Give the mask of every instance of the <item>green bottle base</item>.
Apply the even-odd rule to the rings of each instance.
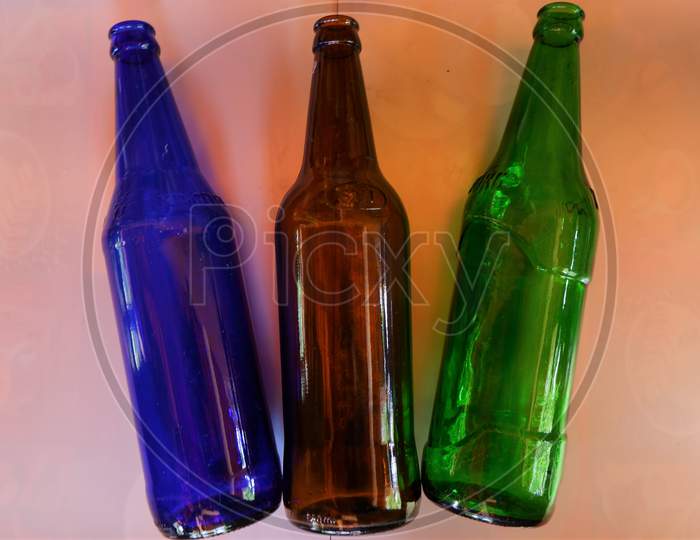
[[[491,497],[480,496],[478,500],[449,497],[445,497],[440,494],[453,493],[457,491],[464,493],[476,492],[483,493],[489,493],[486,489],[475,486],[450,487],[441,489],[434,489],[428,482],[424,480],[424,493],[426,497],[442,508],[460,516],[485,523],[508,527],[537,527],[545,524],[549,518],[549,514],[539,518],[532,518],[516,517],[506,514],[501,507],[488,502]],[[503,495],[499,495],[499,501],[503,501]],[[514,503],[507,505],[512,509]]]
[[[505,526],[534,527],[545,523],[551,514],[560,475],[566,435],[544,437],[537,433],[497,429],[491,426],[477,430],[459,444],[442,447],[427,445],[424,452],[422,479],[424,493],[430,500],[454,513],[480,521]]]

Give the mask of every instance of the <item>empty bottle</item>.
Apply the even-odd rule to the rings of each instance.
[[[279,464],[262,390],[236,244],[231,235],[234,226],[223,202],[216,196],[201,174],[159,60],[159,51],[152,26],[140,21],[124,21],[113,26],[109,34],[116,71],[117,156],[116,188],[104,231],[103,242],[142,457],[149,504],[157,526],[167,537],[196,538],[227,532],[260,519],[278,507],[281,491]]]
[[[423,486],[427,496],[444,507],[471,518],[503,525],[535,526],[547,519],[554,500],[562,469],[568,404],[585,292],[590,279],[597,232],[597,206],[581,163],[579,64],[579,43],[583,36],[583,11],[573,4],[558,2],[542,7],[534,32],[534,43],[499,150],[487,171],[472,185],[466,205],[459,247],[459,270],[450,319],[446,327],[446,342],[428,442],[424,452]]]
[[[280,313],[285,435],[284,466],[284,501],[290,521],[302,528],[322,533],[354,534],[384,530],[403,525],[415,515],[420,494],[420,480],[414,440],[412,406],[410,278],[408,273],[409,229],[406,214],[398,196],[383,177],[377,162],[359,57],[358,22],[344,15],[324,16],[315,25],[315,57],[305,151],[300,176],[284,198],[278,217],[276,243]]]

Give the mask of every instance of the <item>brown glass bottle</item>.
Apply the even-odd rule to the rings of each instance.
[[[299,177],[284,198],[278,217],[276,243],[285,423],[284,500],[289,519],[301,528],[324,533],[353,534],[386,530],[407,523],[417,512],[420,491],[418,463],[414,440],[412,404],[410,282],[408,270],[409,230],[406,214],[398,196],[383,177],[377,162],[359,57],[360,47],[357,21],[344,15],[323,17],[315,24],[314,65],[305,153]]]

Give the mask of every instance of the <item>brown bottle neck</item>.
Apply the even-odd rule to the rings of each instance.
[[[322,31],[317,37],[315,45],[315,55],[303,166],[303,170],[330,173],[335,177],[361,170],[378,168],[369,112],[359,56],[360,47],[356,32],[345,36],[330,36],[342,39],[325,39]]]

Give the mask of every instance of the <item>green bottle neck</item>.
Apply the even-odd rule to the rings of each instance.
[[[550,158],[567,166],[580,166],[581,150],[580,117],[580,64],[578,39],[562,46],[548,43],[546,37],[538,34],[539,23],[535,30],[535,42],[530,53],[500,147],[494,161],[494,167],[518,164],[524,166],[530,160],[541,162]]]

